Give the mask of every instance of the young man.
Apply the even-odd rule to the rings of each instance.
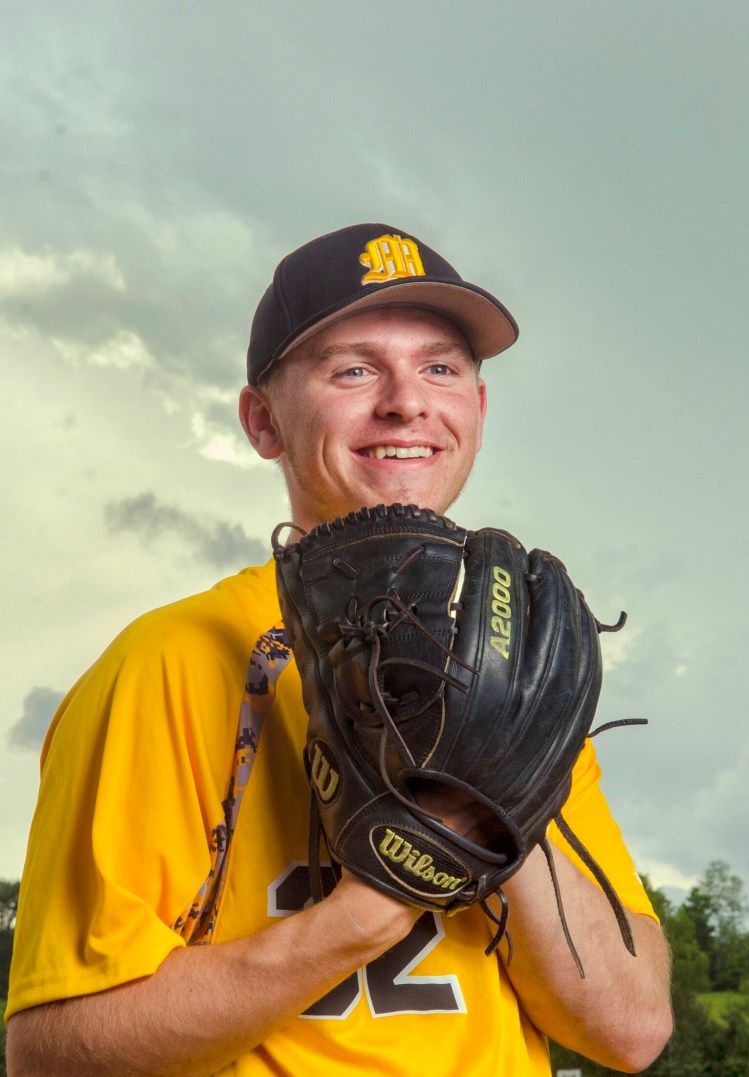
[[[670,1033],[668,955],[657,923],[598,787],[599,771],[589,742],[579,760],[564,815],[604,868],[628,911],[638,957],[625,950],[608,902],[555,831],[550,829],[568,920],[586,970],[582,980],[566,947],[546,862],[537,849],[506,886],[515,955],[483,956],[493,929],[478,907],[447,918],[407,906],[346,874],[323,902],[311,906],[306,867],[308,793],[301,759],[306,721],[296,669],[281,624],[272,562],[221,582],[211,591],[149,614],[127,628],[68,694],[45,743],[41,789],[22,887],[8,1014],[10,1076],[78,1074],[321,1074],[548,1075],[547,1034],[613,1067],[635,1071],[651,1062]],[[281,461],[294,521],[304,528],[365,505],[403,501],[444,512],[460,492],[480,447],[487,398],[477,363],[513,344],[518,331],[510,314],[491,295],[463,281],[451,266],[420,242],[383,224],[354,226],[313,241],[283,260],[255,315],[239,417],[259,455]]]

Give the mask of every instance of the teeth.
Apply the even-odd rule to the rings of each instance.
[[[382,459],[389,457],[393,457],[402,459],[430,457],[433,453],[433,448],[425,446],[399,447],[388,445],[381,445],[367,450],[367,454],[369,458]]]

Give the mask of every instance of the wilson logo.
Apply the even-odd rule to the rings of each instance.
[[[441,870],[435,870],[433,857],[414,848],[410,842],[387,827],[384,836],[377,847],[382,856],[393,863],[399,865],[402,870],[435,887],[447,891],[454,891],[458,886],[467,881],[468,876],[458,877]]]
[[[509,660],[509,649],[512,633],[512,615],[510,589],[511,578],[508,572],[497,566],[493,566],[493,577],[491,611],[491,631],[490,644],[492,648],[504,658]]]
[[[314,742],[310,767],[310,780],[315,789],[320,800],[324,803],[330,802],[336,793],[340,779],[340,774],[333,766],[324,753],[320,742]]]
[[[383,235],[369,242],[360,256],[359,262],[369,270],[362,278],[362,284],[381,283],[411,276],[424,276],[425,272],[416,243],[411,239],[404,239],[398,235]]]

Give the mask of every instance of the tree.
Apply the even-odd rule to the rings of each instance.
[[[0,1005],[4,1011],[7,994],[7,989],[13,940],[13,933],[18,902],[18,896],[20,883],[0,879]],[[0,1018],[0,1077],[4,1077],[6,1071],[4,1063],[5,1053],[5,1027]]]
[[[652,887],[646,876],[642,881],[669,941],[672,953],[672,1000],[675,1022],[675,1030],[671,1040],[660,1057],[644,1072],[652,1077],[702,1077],[706,1072],[706,1046],[711,1024],[696,995],[709,989],[708,958],[698,945],[694,921],[681,909],[675,910],[664,894]],[[579,1068],[585,1077],[602,1077],[616,1073],[556,1045],[551,1044],[552,1072],[559,1068]]]
[[[727,862],[716,860],[711,862],[702,878],[690,892],[683,906],[685,914],[691,919],[697,944],[708,957],[711,990],[716,991],[739,991],[743,981],[749,980],[749,944],[746,928],[749,906],[742,880],[730,872]]]
[[[0,1000],[7,998],[7,988],[13,937],[13,932],[18,902],[18,896],[20,883],[16,881],[0,880]]]
[[[669,942],[672,960],[672,1004],[674,1016],[674,1033],[663,1053],[645,1072],[653,1077],[702,1077],[704,1070],[703,1043],[709,1024],[708,1017],[696,995],[709,989],[708,959],[698,944],[693,921],[680,909],[674,910],[672,903],[659,891],[652,888],[645,876],[643,882]]]
[[[707,1031],[705,1045],[705,1077],[745,1077],[749,1071],[749,999],[743,1002],[737,1003],[726,1013],[724,1020],[721,1024],[712,1023]]]
[[[13,929],[18,905],[18,898],[20,883],[16,881],[0,880],[0,930]]]

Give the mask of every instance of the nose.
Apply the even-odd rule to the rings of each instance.
[[[408,370],[391,371],[380,381],[380,390],[376,405],[376,413],[380,418],[410,422],[427,414],[429,409],[428,394],[426,388],[417,372]]]

